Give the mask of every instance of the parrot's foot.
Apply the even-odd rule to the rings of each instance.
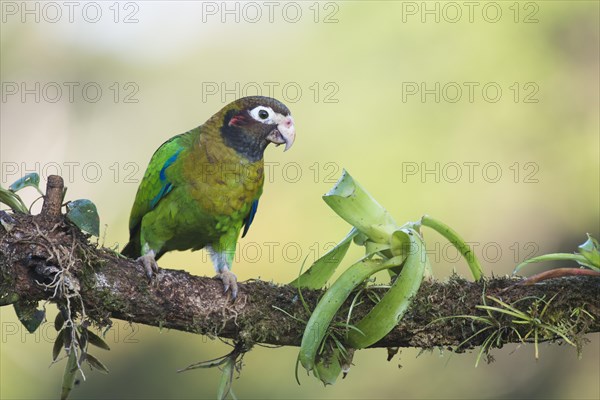
[[[222,280],[224,287],[224,293],[227,293],[228,290],[231,290],[232,299],[236,299],[238,293],[237,276],[226,267],[225,266],[216,276],[218,279]]]
[[[155,259],[155,255],[154,251],[151,251],[135,260],[142,265],[145,271],[146,275],[149,279],[152,279],[154,275],[158,272],[159,268],[157,263]]]

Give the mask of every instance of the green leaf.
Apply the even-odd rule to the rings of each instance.
[[[21,302],[17,302],[12,305],[21,323],[25,326],[29,333],[34,333],[38,328],[43,321],[45,317],[45,309],[37,310],[37,303]]]
[[[383,297],[363,319],[355,325],[356,329],[349,331],[347,341],[352,348],[358,349],[365,348],[377,342],[391,331],[399,322],[412,302],[420,287],[428,261],[425,244],[417,232],[411,229],[407,234],[411,244],[411,249],[406,257],[403,268],[393,284]]]
[[[55,318],[54,325],[54,327],[56,331],[60,331],[63,326],[65,321],[64,319],[62,310],[59,309],[59,311]]]
[[[62,330],[58,332],[57,336],[53,345],[52,356],[52,360],[55,361],[60,353],[64,346],[64,340],[65,330]]]
[[[369,257],[375,254],[384,252],[390,248],[390,244],[388,243],[379,243],[371,241],[372,240],[368,240],[364,243],[365,249],[365,257]]]
[[[541,262],[548,261],[574,261],[582,265],[588,266],[592,269],[595,269],[589,262],[586,257],[580,254],[562,253],[554,253],[550,254],[547,254],[531,258],[517,265],[513,271],[513,275],[517,274],[522,268],[528,264]]]
[[[224,400],[230,392],[233,379],[233,375],[235,368],[235,358],[229,357],[225,363],[224,362],[222,373],[217,390],[217,400]]]
[[[106,374],[110,373],[109,372],[108,368],[101,362],[95,357],[89,354],[86,354],[85,360],[87,361],[90,366]]]
[[[422,225],[433,229],[444,237],[453,244],[456,249],[460,252],[465,259],[470,269],[475,281],[479,281],[483,275],[483,270],[477,258],[469,246],[459,234],[447,225],[426,215],[422,217],[420,222]]]
[[[19,196],[11,191],[0,187],[0,203],[6,204],[8,206],[15,212],[21,212],[19,213],[29,214],[29,211],[27,207]]]
[[[345,238],[332,249],[312,264],[307,271],[290,283],[290,285],[297,288],[318,289],[324,287],[339,265],[347,252],[353,238],[357,235],[358,231],[356,229],[352,229]]]
[[[388,212],[367,192],[344,170],[342,175],[332,190],[323,196],[323,200],[343,219],[352,225],[367,236],[373,241],[379,243],[388,243],[390,234],[394,231],[397,225],[394,220]]]
[[[336,381],[342,371],[342,367],[339,359],[340,355],[340,350],[336,348],[332,353],[325,356],[320,357],[315,366],[314,374],[322,381],[324,385],[333,385]]]
[[[411,250],[414,250],[411,245],[411,241],[410,237],[409,230],[405,228],[397,230],[393,232],[390,238],[390,250],[394,256],[402,256],[407,257]]]
[[[64,340],[65,344],[65,349],[71,349],[72,345],[73,345],[72,341],[73,337],[73,329],[71,326],[67,326],[64,328],[65,334]]]
[[[79,361],[79,365],[81,365],[85,358],[86,350],[87,350],[88,332],[87,328],[83,328],[82,330],[81,328],[77,330],[80,332],[76,337],[78,342],[78,347],[83,350]]]
[[[335,314],[353,290],[366,279],[373,274],[387,268],[397,265],[402,262],[397,257],[384,263],[380,260],[362,260],[349,267],[332,285],[325,293],[317,305],[306,325],[301,344],[299,358],[302,365],[309,371],[314,369],[316,356],[330,324]]]
[[[600,245],[597,240],[588,234],[587,233],[588,238],[585,242],[578,247],[579,253],[585,257],[589,262],[588,266],[595,270],[600,270]]]
[[[25,175],[19,179],[9,186],[9,191],[16,192],[26,187],[34,187],[39,193],[43,195],[43,194],[39,188],[40,178],[37,173],[30,173]]]
[[[80,199],[67,203],[67,218],[83,231],[91,234],[95,236],[99,236],[99,218],[96,206],[90,200],[84,199]]]
[[[108,344],[100,337],[90,330],[88,328],[87,332],[88,338],[88,342],[93,345],[100,348],[107,350],[111,350]]]

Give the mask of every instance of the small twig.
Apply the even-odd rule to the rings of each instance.
[[[554,269],[548,270],[531,276],[515,284],[518,285],[531,285],[550,279],[554,278],[558,278],[568,276],[591,276],[600,277],[600,272],[588,269],[578,268],[556,268]]]

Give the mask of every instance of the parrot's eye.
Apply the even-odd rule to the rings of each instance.
[[[259,106],[249,111],[250,115],[256,120],[262,123],[272,123],[272,120],[274,113],[272,109],[268,107],[263,106]]]

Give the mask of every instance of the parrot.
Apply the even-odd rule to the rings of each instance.
[[[264,182],[264,151],[269,144],[284,145],[284,151],[288,151],[295,141],[295,125],[289,109],[281,102],[273,98],[261,96],[250,96],[238,99],[228,104],[201,125],[166,141],[154,152],[138,188],[130,214],[129,229],[130,237],[121,254],[137,260],[151,279],[158,270],[157,260],[168,251],[175,251],[207,249],[219,279],[223,282],[225,293],[230,292],[234,300],[238,293],[237,276],[231,271],[237,243],[241,230],[244,238],[255,217]]]

